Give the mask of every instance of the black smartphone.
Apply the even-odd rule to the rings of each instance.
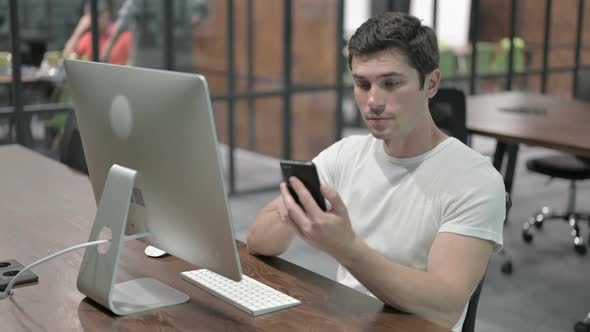
[[[282,160],[280,163],[282,175],[284,180],[287,184],[289,191],[299,206],[303,207],[297,195],[290,185],[288,179],[292,176],[297,177],[305,186],[311,194],[315,201],[322,210],[326,212],[326,206],[324,198],[320,190],[320,183],[316,167],[311,161]]]
[[[0,262],[0,291],[4,291],[7,285],[20,270],[25,267],[16,260],[5,260]],[[38,281],[38,276],[34,273],[29,270],[23,273],[15,283],[15,287],[17,285],[26,284]]]

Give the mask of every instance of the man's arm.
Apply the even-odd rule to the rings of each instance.
[[[436,237],[430,251],[427,271],[418,270],[395,263],[368,247],[364,242],[357,240],[351,251],[336,258],[355,278],[377,297],[385,303],[402,310],[413,313],[444,326],[453,327],[460,317],[465,306],[469,300],[471,293],[480,281],[485,271],[493,250],[493,245],[488,241],[456,234],[440,232]]]
[[[398,264],[392,261],[370,248],[353,233],[346,207],[337,192],[322,185],[322,193],[332,206],[331,210],[325,212],[320,209],[302,183],[297,178],[291,178],[290,182],[305,208],[306,213],[295,203],[285,184],[281,184],[281,194],[286,209],[301,237],[311,245],[333,256],[371,292],[385,303],[402,310],[413,313],[441,325],[451,327],[457,322],[473,290],[482,278],[493,250],[492,242],[451,233],[442,232],[437,235],[430,249],[427,271],[423,271]]]
[[[292,221],[287,220],[288,216],[280,196],[259,210],[249,228],[247,239],[247,245],[248,251],[252,254],[257,254],[269,256],[277,256],[283,253],[287,250],[295,235],[295,231],[292,225]]]

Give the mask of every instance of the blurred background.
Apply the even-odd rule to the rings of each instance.
[[[459,88],[469,95],[507,90],[524,90],[571,97],[578,90],[588,89],[586,63],[590,63],[590,51],[582,45],[589,37],[590,26],[582,21],[589,9],[584,0],[561,0],[559,4],[540,0],[403,0],[399,1],[377,0],[287,0],[281,1],[259,0],[132,0],[100,1],[96,2],[100,17],[111,6],[111,31],[118,27],[128,34],[123,59],[127,65],[200,73],[206,76],[214,103],[219,139],[230,146],[228,154],[239,148],[269,156],[297,159],[309,159],[341,136],[346,129],[364,127],[352,98],[352,82],[347,65],[346,42],[360,24],[370,16],[389,10],[409,12],[437,31],[441,53],[440,69],[443,73],[443,85]],[[64,0],[0,0],[0,140],[2,144],[18,142],[46,154],[56,156],[65,118],[71,107],[61,61],[65,57],[90,58],[66,47],[84,17],[91,2]],[[275,185],[275,181],[252,188],[239,188],[236,184],[236,164],[231,157],[231,192],[256,190]],[[21,79],[15,85],[11,75],[14,64],[13,46],[18,50]],[[11,31],[11,13],[18,13],[18,35]]]

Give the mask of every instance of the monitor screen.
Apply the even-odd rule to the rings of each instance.
[[[217,137],[207,83],[204,77],[200,75],[82,61],[66,60],[65,66],[90,177],[96,201],[100,200],[107,174],[112,165],[117,164],[137,171],[125,234],[148,232],[149,236],[141,240],[189,262],[235,280],[240,280],[241,272],[221,166]]]

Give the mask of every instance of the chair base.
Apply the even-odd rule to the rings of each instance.
[[[522,234],[523,240],[528,243],[532,242],[534,237],[532,233],[533,229],[541,230],[545,221],[556,220],[561,220],[567,222],[572,229],[571,234],[573,238],[574,250],[580,255],[586,254],[587,248],[580,233],[579,222],[584,220],[590,224],[590,214],[571,211],[569,211],[562,213],[553,212],[549,207],[542,207],[538,213],[531,217],[529,221],[524,223]],[[588,241],[590,242],[590,236]]]
[[[574,326],[574,331],[577,332],[590,332],[590,312],[587,317],[582,321],[577,322]]]

